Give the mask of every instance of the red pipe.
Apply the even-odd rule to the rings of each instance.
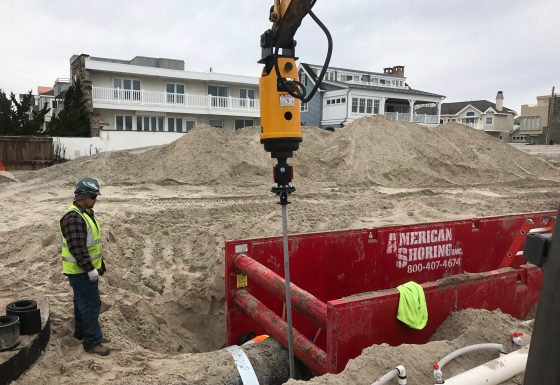
[[[267,334],[271,335],[284,346],[288,345],[287,336],[287,323],[257,299],[245,290],[238,290],[234,295],[233,302],[261,326],[263,327]],[[326,353],[311,342],[297,330],[293,328],[294,344],[294,352],[295,356],[308,366],[315,375],[321,375],[326,373]]]
[[[263,265],[242,253],[233,260],[234,265],[238,270],[246,275],[253,281],[273,295],[281,300],[285,301],[285,279]],[[292,304],[300,313],[308,318],[321,328],[326,329],[327,311],[327,305],[308,292],[291,283]]]

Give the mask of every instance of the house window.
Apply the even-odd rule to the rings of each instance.
[[[327,99],[326,102],[327,105],[330,105],[331,104],[331,100],[329,99]]]
[[[162,116],[137,116],[137,131],[163,131],[163,127],[164,117]]]
[[[186,125],[186,132],[187,132],[193,129],[196,125],[196,121],[192,120],[187,120],[185,121]]]
[[[493,123],[493,118],[491,117],[486,117],[485,120],[485,124],[488,125],[492,125]]]
[[[175,130],[178,132],[183,132],[183,119],[181,118],[175,118]]]
[[[229,92],[229,88],[225,86],[213,85],[208,85],[208,95],[211,95],[211,106],[221,108],[228,108],[229,106],[228,100]]]
[[[171,132],[183,132],[183,118],[175,117],[168,117],[167,121],[168,131]]]
[[[353,76],[351,75],[346,75],[346,80],[348,81],[352,81],[353,80]]]
[[[116,115],[116,130],[121,130],[119,131],[125,130],[130,131],[132,130],[133,116],[129,115]]]
[[[141,100],[140,95],[140,82],[139,80],[119,78],[114,78],[113,81],[114,94],[114,98],[118,100],[133,100],[137,101]]]
[[[308,103],[306,103],[302,102],[301,105],[300,110],[301,108],[301,112],[307,112],[308,110]]]
[[[379,114],[379,109],[380,107],[379,100],[370,98],[352,98],[352,112],[354,113],[377,114]],[[340,99],[341,103],[346,103],[346,98]]]
[[[172,83],[167,83],[166,87],[167,97],[167,103],[171,103],[184,104],[185,102],[184,95],[185,97],[185,88],[184,84]]]
[[[307,75],[306,77],[305,73],[301,72],[300,75],[300,82],[305,86],[309,85],[308,84],[307,79]]]
[[[211,127],[218,128],[223,128],[223,121],[221,120],[213,119],[209,119],[209,124]]]
[[[242,107],[246,107],[247,105],[247,99],[249,99],[249,106],[252,108],[256,107],[255,106],[255,101],[254,103],[255,95],[255,91],[254,89],[250,89],[240,88],[239,96],[241,100],[240,101],[240,106]]]
[[[540,117],[523,117],[521,121],[521,128],[524,129],[539,129],[540,127]]]
[[[477,123],[478,119],[478,118],[473,116],[475,116],[475,113],[471,111],[466,113],[467,118],[465,119],[465,123],[470,124],[472,124]]]
[[[364,98],[360,98],[359,101],[359,113],[364,113],[365,111],[365,103],[366,99]]]
[[[235,128],[236,130],[241,129],[245,127],[250,127],[254,125],[254,121],[253,120],[235,119]]]
[[[342,98],[341,101],[341,103],[346,103],[346,98]]]

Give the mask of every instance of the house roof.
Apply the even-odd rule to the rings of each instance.
[[[300,63],[301,66],[312,80],[314,84],[316,84],[318,79],[318,78],[314,70],[309,65],[305,63]],[[319,89],[324,90],[323,84],[323,82],[319,88]]]
[[[410,88],[391,88],[379,86],[367,85],[350,83],[328,80],[323,80],[320,89],[325,90],[329,86],[333,88],[346,89],[350,88],[370,90],[374,91],[391,92],[424,96],[428,96],[444,98],[446,96]],[[301,63],[300,65],[311,78],[314,83],[316,83],[318,79],[314,70],[306,63]],[[367,73],[371,74],[371,72],[354,71],[357,72]],[[379,75],[385,75],[384,73]]]
[[[41,95],[54,95],[54,91],[53,87],[43,86],[38,86],[38,94]]]
[[[400,78],[402,77],[394,74],[381,73],[377,72],[359,70],[343,68],[341,67],[335,67],[329,66],[328,69],[330,70],[341,71],[357,73],[364,74],[370,74],[372,75],[383,76]],[[305,65],[308,67],[312,66],[321,68],[322,66],[323,65],[318,65],[306,63],[301,63],[301,65]]]
[[[475,101],[469,101],[449,103],[442,103],[441,108],[441,115],[455,115],[467,107],[470,106],[474,107],[482,113],[486,111],[490,108],[494,110],[498,113],[517,115],[517,113],[509,108],[504,107],[500,113],[496,108],[496,104],[485,100],[477,100]]]
[[[335,84],[345,88],[353,88],[370,90],[379,91],[391,92],[417,95],[426,96],[430,96],[443,98],[446,96],[442,95],[428,92],[414,89],[410,88],[390,88],[386,87],[356,84],[340,82],[330,81],[325,82]]]

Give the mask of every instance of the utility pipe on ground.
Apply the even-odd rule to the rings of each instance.
[[[503,356],[455,376],[445,380],[445,385],[472,385],[476,384],[493,385],[498,385],[507,380],[524,371],[526,366],[529,348],[527,346]]]

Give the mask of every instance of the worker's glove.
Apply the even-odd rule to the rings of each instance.
[[[90,282],[97,282],[99,277],[99,273],[97,269],[94,269],[90,271],[89,270],[88,275]]]

